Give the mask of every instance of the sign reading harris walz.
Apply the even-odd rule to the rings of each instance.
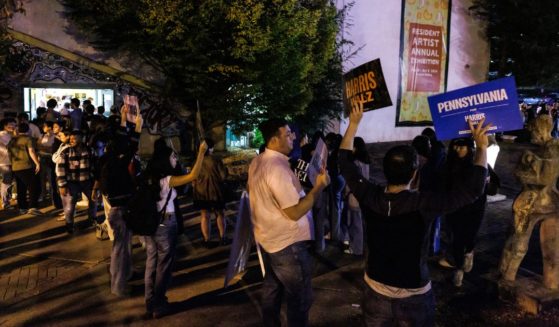
[[[383,74],[380,59],[376,59],[355,68],[344,75],[344,87],[343,98],[346,115],[356,103],[363,102],[363,110],[366,111],[391,106],[392,104],[385,80]]]
[[[438,138],[442,140],[446,140],[458,137],[466,137],[471,135],[468,123],[469,119],[475,124],[485,117],[486,123],[490,123],[494,126],[490,129],[491,133],[523,129],[523,124],[517,98],[515,81],[513,77],[504,78],[432,96],[428,98],[429,105]]]

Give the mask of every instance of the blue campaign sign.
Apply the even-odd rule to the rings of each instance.
[[[440,140],[446,140],[459,137],[466,137],[471,135],[468,123],[469,119],[475,124],[485,117],[485,122],[493,125],[489,132],[491,133],[522,129],[523,123],[517,97],[515,81],[513,77],[504,78],[428,97],[429,105],[437,135]]]

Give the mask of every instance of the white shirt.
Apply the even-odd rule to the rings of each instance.
[[[31,123],[29,123],[29,131],[28,135],[37,140],[38,140],[41,138],[42,134],[39,128],[35,124]]]
[[[0,165],[11,165],[10,157],[7,148],[8,143],[9,143],[12,138],[12,134],[6,131],[0,131]]]
[[[161,186],[160,196],[161,200],[157,202],[157,209],[158,211],[162,211],[164,205],[167,200],[167,199],[170,189],[172,193],[171,196],[167,205],[166,213],[168,214],[176,212],[175,211],[173,200],[176,198],[177,194],[174,188],[170,188],[169,185],[170,180],[171,176],[167,176],[167,177],[160,179],[160,188]]]
[[[251,212],[251,218],[254,228],[255,240],[269,253],[275,253],[294,243],[312,239],[312,215],[311,211],[296,221],[291,220],[282,210],[298,204],[300,199],[306,195],[290,167],[287,156],[267,148],[264,153],[253,159],[249,168],[248,181]]]

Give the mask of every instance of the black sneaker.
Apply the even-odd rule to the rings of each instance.
[[[225,246],[231,244],[231,241],[226,237],[224,237],[220,239],[219,244],[221,246]]]
[[[74,233],[74,228],[73,224],[66,224],[65,229],[66,227],[66,232],[71,235]]]

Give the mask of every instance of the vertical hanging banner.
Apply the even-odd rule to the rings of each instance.
[[[450,22],[450,0],[402,0],[402,18],[400,56],[400,81],[397,105],[396,126],[423,126],[432,125],[432,119],[428,104],[427,97],[434,94],[446,92],[448,59],[448,46]]]
[[[364,111],[373,110],[393,105],[390,97],[384,77],[381,65],[380,59],[376,59],[355,68],[350,71],[343,76],[344,83],[343,98],[346,115],[348,115],[352,107],[358,103],[363,101],[363,107]]]

